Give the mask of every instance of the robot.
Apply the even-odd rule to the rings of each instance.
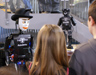
[[[33,44],[33,38],[31,34],[28,34],[22,33],[28,29],[30,19],[34,17],[29,15],[29,14],[31,11],[31,9],[19,8],[21,9],[17,9],[14,15],[11,16],[11,19],[14,21],[16,21],[16,25],[20,26],[19,27],[19,33],[14,34],[10,34],[10,36],[6,37],[5,46],[4,47],[5,53],[6,61],[5,61],[7,66],[11,63],[15,63],[15,64],[17,67],[18,69],[18,65],[22,65],[21,64],[25,65],[26,61],[32,61],[33,54],[32,50]]]
[[[58,25],[60,26],[62,23],[62,28],[64,32],[65,36],[66,37],[67,37],[66,30],[68,34],[68,47],[66,48],[73,49],[72,44],[71,46],[72,38],[72,23],[74,27],[76,24],[72,16],[69,15],[70,11],[70,9],[63,9],[62,11],[64,16],[59,19]]]

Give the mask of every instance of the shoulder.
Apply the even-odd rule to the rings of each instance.
[[[88,42],[81,44],[76,48],[71,58],[72,63],[74,60],[75,64],[77,61],[79,64],[80,66],[82,62],[83,61],[87,58],[85,57],[89,55],[87,54],[90,54],[92,48],[90,47],[89,40]]]
[[[96,39],[90,39],[89,41],[78,46],[75,51],[76,54],[82,54],[80,56],[83,55],[83,56],[88,56],[88,54],[90,55],[91,53],[94,53],[94,51],[96,51]],[[78,56],[79,56],[79,55]]]
[[[85,55],[88,50],[89,49],[90,49],[89,43],[87,42],[79,45],[78,46],[75,50],[73,54],[73,56],[80,60],[81,57],[82,59],[84,55],[85,57]]]
[[[75,50],[71,58],[70,62],[74,62],[73,61],[76,63],[77,61],[80,65],[79,61],[80,63],[83,57],[84,58],[89,48],[89,45],[87,41],[86,43],[80,44]]]
[[[77,49],[76,47],[76,52],[77,50],[81,52],[81,53],[86,51],[86,50],[90,48],[89,43],[90,42],[88,42],[78,45]]]

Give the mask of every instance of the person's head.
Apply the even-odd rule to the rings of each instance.
[[[60,27],[56,25],[51,24],[49,25],[44,25],[40,30],[37,37],[37,44],[34,57],[33,64],[33,65],[30,71],[30,75],[33,75],[34,72],[36,72],[36,75],[56,75],[56,74],[58,75],[58,72],[62,73],[61,72],[61,71],[65,72],[66,71],[62,68],[65,67],[63,66],[68,67],[67,51],[66,48],[65,37],[63,31]],[[37,62],[37,66],[36,64]]]
[[[90,5],[88,13],[88,26],[89,30],[94,37],[94,31],[96,34],[96,0]]]

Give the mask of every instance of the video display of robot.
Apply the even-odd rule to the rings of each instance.
[[[70,11],[70,9],[63,9],[62,11],[64,16],[60,18],[58,24],[59,26],[62,25],[62,30],[63,28],[66,39],[68,34],[68,47],[66,48],[73,49],[72,44],[71,46],[72,38],[72,23],[74,27],[76,24],[72,16],[69,15]],[[66,33],[67,30],[68,33]]]
[[[20,26],[19,27],[19,33],[15,34],[11,34],[10,36],[6,37],[5,45],[4,50],[5,48],[6,63],[7,66],[11,63],[13,62],[14,63],[18,66],[18,64],[22,64],[25,65],[25,62],[28,61],[32,61],[32,57],[33,55],[32,51],[33,43],[33,38],[31,34],[28,34],[22,33],[28,29],[30,19],[34,17],[29,15],[29,13],[32,11],[30,9],[20,8],[21,9],[17,9],[14,15],[12,15],[11,19],[14,21],[16,21],[16,25]]]

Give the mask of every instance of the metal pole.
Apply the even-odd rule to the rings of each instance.
[[[35,14],[36,12],[36,1],[38,0],[35,0]]]
[[[88,10],[89,8],[90,3],[89,0],[88,1]]]
[[[64,0],[64,7],[66,10],[66,0]]]
[[[0,28],[0,36],[1,34],[1,26]],[[1,35],[0,37],[0,43],[1,41]]]
[[[5,0],[5,15],[6,21],[5,22],[7,26],[8,24],[8,19],[7,8],[7,0]]]
[[[1,26],[1,42],[3,42],[3,28]]]
[[[72,0],[69,1],[70,13],[73,11],[71,11],[72,9],[71,10],[72,6],[72,1],[71,3]]]
[[[32,1],[33,9],[34,11],[34,0]]]

